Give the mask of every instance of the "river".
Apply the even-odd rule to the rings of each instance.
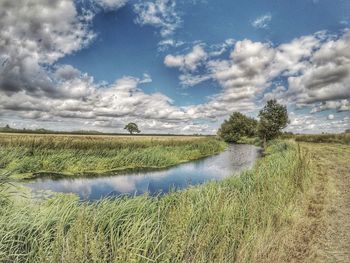
[[[171,190],[177,190],[204,183],[213,180],[221,180],[228,176],[236,175],[244,170],[251,168],[260,154],[260,149],[252,145],[232,144],[224,151],[216,155],[185,163],[174,166],[166,169],[156,170],[149,170],[128,171],[94,177],[90,176],[75,178],[60,178],[48,177],[40,178],[30,181],[26,185],[31,188],[36,195],[47,194],[47,190],[54,192],[69,193],[74,193],[78,195],[81,200],[87,200],[91,201],[100,199],[106,197],[116,197],[122,195],[141,195],[147,192],[151,195],[165,194]]]

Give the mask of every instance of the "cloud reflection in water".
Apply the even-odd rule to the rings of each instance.
[[[78,194],[81,200],[95,200],[109,196],[117,196],[126,194],[137,195],[143,194],[147,192],[151,195],[156,195],[160,193],[166,193],[172,189],[182,189],[192,185],[197,185],[212,180],[220,180],[243,170],[251,168],[259,154],[259,148],[251,145],[230,145],[226,151],[214,156],[168,168],[163,170],[128,172],[124,174],[112,175],[111,176],[62,179],[55,180],[51,178],[47,178],[37,179],[27,185],[35,191],[50,190],[55,192],[72,193]]]

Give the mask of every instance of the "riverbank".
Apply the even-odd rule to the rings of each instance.
[[[312,181],[312,174],[308,170],[309,153],[291,142],[276,142],[269,145],[265,157],[258,161],[254,169],[243,173],[240,177],[230,177],[220,182],[213,182],[183,191],[171,193],[163,197],[142,196],[133,198],[122,198],[115,200],[106,199],[92,204],[79,202],[75,196],[59,195],[52,199],[41,203],[34,202],[29,199],[10,199],[2,209],[0,219],[0,245],[1,257],[6,261],[20,261],[25,259],[31,262],[53,261],[80,262],[84,261],[95,262],[230,262],[260,262],[268,257],[269,253],[279,248],[279,242],[275,248],[268,245],[275,239],[276,234],[292,225],[302,211],[299,205]]]
[[[67,135],[34,135],[0,134],[0,171],[11,171],[13,177],[18,178],[32,178],[44,173],[62,174],[60,176],[76,176],[80,174],[98,174],[110,171],[114,171],[130,169],[153,168],[162,168],[197,159],[215,154],[224,150],[227,145],[214,137],[174,136],[105,136]]]

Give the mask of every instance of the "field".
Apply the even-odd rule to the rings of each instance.
[[[291,140],[277,140],[269,143],[264,155],[251,170],[243,173],[238,177],[230,177],[220,182],[213,182],[160,196],[152,197],[145,195],[132,198],[105,199],[95,202],[80,202],[76,196],[59,194],[50,199],[38,201],[23,193],[19,197],[7,176],[0,177],[0,262],[244,262],[345,262],[350,256],[348,246],[350,242],[348,217],[350,213],[349,199],[350,148],[342,137],[342,144],[298,142]],[[2,134],[1,147],[17,158],[15,164],[22,168],[27,157],[27,162],[50,160],[66,154],[72,154],[65,164],[75,165],[78,160],[82,161],[90,156],[105,158],[110,158],[109,151],[119,156],[123,155],[131,160],[144,160],[151,152],[154,157],[141,164],[173,164],[214,153],[224,148],[225,144],[212,137],[140,137],[40,135],[24,137]],[[93,161],[102,162],[99,158],[81,164],[81,168]],[[299,139],[308,140],[316,138],[309,135]],[[16,167],[10,161],[5,167]],[[6,151],[1,150],[5,157],[10,158]],[[131,158],[133,151],[138,158]],[[19,153],[26,158],[21,159]]]
[[[0,134],[0,168],[3,171],[10,171],[15,177],[32,177],[41,172],[50,173],[61,173],[67,176],[72,175],[86,174],[93,173],[93,174],[126,169],[139,168],[161,168],[204,157],[217,153],[225,149],[226,144],[214,137],[178,136],[112,136],[96,135],[92,136],[76,135],[66,135]]]
[[[265,157],[259,161],[254,169],[243,174],[239,177],[231,177],[221,182],[207,184],[161,197],[152,197],[144,196],[114,200],[105,199],[92,204],[79,202],[72,196],[58,196],[53,199],[41,203],[33,202],[28,199],[16,199],[3,197],[0,221],[0,255],[5,261],[54,262],[230,262],[262,262],[258,259],[267,259],[272,248],[269,241],[274,240],[276,233],[292,223],[301,208],[297,205],[312,181],[312,175],[307,169],[309,155],[306,150],[291,142],[275,142],[269,146]]]
[[[337,143],[350,144],[350,133],[344,133],[340,134],[314,134],[296,135],[292,136],[294,137],[296,141],[310,142],[317,143]]]

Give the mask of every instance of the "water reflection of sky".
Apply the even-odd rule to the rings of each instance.
[[[38,179],[28,184],[29,187],[35,191],[46,190],[50,190],[55,192],[72,193],[78,194],[81,200],[94,200],[109,196],[116,196],[125,194],[138,195],[148,192],[151,195],[156,195],[160,193],[165,193],[172,189],[182,189],[192,185],[197,185],[212,180],[220,180],[230,175],[252,167],[259,153],[259,149],[251,145],[231,145],[226,151],[217,155],[199,160],[183,164],[163,170],[130,172],[123,174],[114,175],[99,177],[64,179],[53,180],[48,178]]]

